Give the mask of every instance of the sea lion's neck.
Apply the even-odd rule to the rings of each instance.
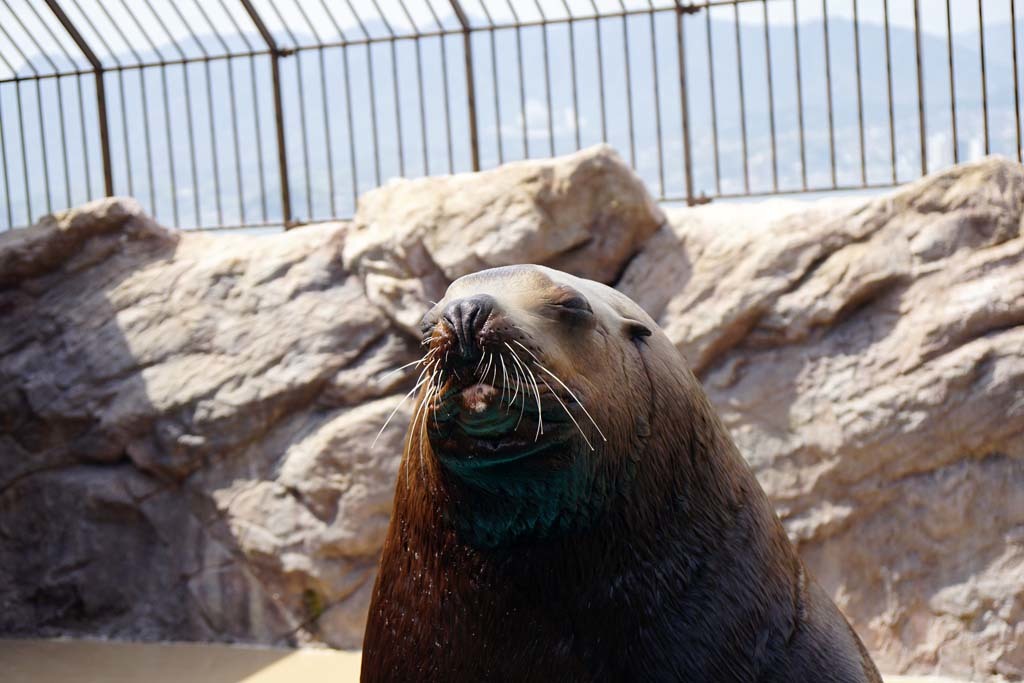
[[[494,549],[532,542],[549,540],[567,534],[577,534],[588,528],[600,518],[612,498],[619,493],[625,483],[594,467],[595,460],[571,451],[577,446],[562,443],[547,447],[543,443],[521,456],[498,462],[491,460],[483,464],[470,458],[460,457],[447,459],[435,470],[436,476],[432,481],[422,481],[421,485],[434,488],[433,494],[448,502],[439,509],[443,520],[454,528],[462,542],[479,549]],[[544,460],[543,471],[538,471],[537,460]]]
[[[601,444],[597,452],[533,453],[512,462],[481,465],[468,458],[438,458],[428,444],[411,439],[407,449],[428,467],[404,467],[398,485],[395,515],[410,514],[409,522],[433,545],[439,536],[471,553],[497,558],[513,551],[521,560],[529,554],[556,560],[563,546],[569,556],[587,552],[585,546],[592,542],[596,556],[608,553],[610,543],[620,542],[636,547],[621,549],[627,553],[655,553],[667,543],[699,544],[732,524],[743,473],[734,471],[738,456],[721,461],[708,459],[707,454],[723,454],[735,447],[704,400],[688,406],[689,420],[675,424],[659,424],[653,434],[646,424],[628,442]],[[531,472],[525,461],[534,455],[551,465],[543,473]],[[554,569],[548,562],[521,562],[519,572],[532,565],[542,572]],[[587,564],[600,571],[599,560]],[[578,564],[578,558],[566,557],[569,563]]]
[[[674,415],[654,416],[651,433],[633,454],[629,485],[615,486],[613,477],[590,480],[590,495],[608,498],[595,517],[571,517],[576,527],[551,527],[546,535],[520,535],[513,542],[498,542],[514,526],[550,513],[526,515],[522,507],[495,508],[488,524],[505,518],[499,534],[480,526],[475,533],[489,533],[490,544],[482,544],[457,523],[460,508],[477,512],[479,502],[467,500],[435,458],[418,456],[418,442],[411,438],[397,486],[395,506],[373,604],[364,662],[398,680],[460,680],[438,672],[469,671],[464,680],[487,678],[479,673],[502,669],[514,653],[535,652],[537,671],[551,669],[551,679],[634,680],[625,674],[639,657],[656,670],[668,642],[676,658],[699,657],[710,646],[698,636],[710,629],[726,642],[746,643],[745,634],[732,631],[737,623],[754,623],[765,632],[788,634],[792,627],[789,611],[764,612],[763,605],[786,605],[793,600],[798,564],[764,498],[724,429],[702,397],[687,405],[662,403],[688,415],[685,421]],[[576,658],[565,653],[596,642],[601,647],[587,656],[594,670],[570,671]],[[753,612],[742,620],[711,604],[725,590],[731,605]],[[664,670],[666,678],[678,677],[673,658]],[[381,642],[402,642],[401,651],[378,647]],[[603,462],[615,462],[614,451],[606,451]],[[443,625],[442,629],[424,630],[423,624]]]

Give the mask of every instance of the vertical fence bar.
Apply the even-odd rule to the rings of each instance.
[[[463,56],[466,63],[466,106],[469,119],[469,152],[474,171],[480,171],[480,143],[479,134],[476,128],[476,84],[473,78],[473,43],[470,32],[469,19],[458,0],[449,0],[462,29],[462,46]]]
[[[858,0],[853,0],[853,24],[855,55],[855,74],[857,86],[857,101],[859,148],[861,172],[861,183],[867,185],[866,164],[866,155],[864,121],[863,92],[861,63]]]
[[[306,195],[306,213],[304,219],[295,219],[296,224],[310,221],[312,212],[311,181],[307,132],[306,99],[304,91],[304,82],[300,51],[298,50],[299,42],[274,0],[269,0],[268,5],[287,35],[292,44],[291,55],[295,57],[294,61],[296,77],[299,129],[302,148],[303,187]],[[377,155],[378,146],[375,136],[374,143],[374,150]],[[371,106],[374,101],[371,82]],[[232,110],[233,127],[235,114]],[[296,7],[301,11],[301,6],[296,3]],[[367,48],[369,54],[369,42]]]
[[[772,183],[773,191],[778,191],[778,169],[775,112],[774,107],[774,97],[770,30],[769,21],[768,5],[767,0],[763,0],[762,5],[763,13],[766,69],[771,151],[772,159]]]
[[[715,84],[713,37],[711,19],[711,5],[705,7],[705,26],[708,72],[710,108],[715,176],[715,194],[722,194],[719,139],[717,121],[717,101]]]
[[[405,166],[403,132],[400,102],[399,70],[397,60],[396,36],[392,35],[390,41],[391,62],[392,70],[392,92],[394,104],[395,121],[399,167],[399,173],[400,177],[405,177]],[[323,71],[324,72],[323,47],[319,48],[321,67],[321,84],[324,95],[325,122],[327,120],[326,87]],[[329,125],[325,123],[327,129],[329,134]]]
[[[650,12],[648,16],[651,41],[652,73],[657,146],[659,189],[659,196],[665,197],[664,160],[662,127],[661,123],[659,78],[658,71],[658,57],[655,12],[653,4],[649,1],[648,5]]]
[[[1016,155],[1019,163],[1023,160],[1022,154],[1021,115],[1020,93],[1019,82],[1017,37],[1016,24],[1016,9],[1015,11],[1016,0],[1010,0],[1010,18],[1012,50],[1012,64],[1014,87],[1015,117]]]
[[[394,98],[395,121],[398,153],[399,176],[405,177],[404,164],[404,157],[401,118],[399,104],[399,93],[396,42],[397,37],[391,25],[377,0],[371,0],[373,5],[386,29],[389,36],[392,72],[392,90]],[[323,47],[320,47],[321,59],[321,64],[323,63],[322,56]],[[322,42],[318,34],[316,34],[318,42]],[[301,5],[296,4],[302,12]],[[301,13],[306,17],[305,11]]]
[[[349,160],[353,210],[355,210],[358,198],[358,169],[355,156],[355,132],[353,114],[354,107],[351,95],[351,74],[348,56],[348,45],[341,46],[344,77],[344,85],[346,120],[349,145]],[[424,126],[423,131],[423,152],[425,175],[430,173],[427,163],[426,139]],[[421,125],[425,125],[422,118],[423,114],[422,105],[422,89],[421,92]],[[422,72],[420,72],[420,81],[422,84]]]
[[[684,14],[695,12],[693,8],[683,7],[679,0],[676,0],[676,26],[679,76],[680,82],[680,99],[683,140],[683,148],[686,201],[688,206],[692,206],[695,202],[692,166],[691,138],[689,118],[688,91],[686,64],[684,25]]]
[[[600,16],[594,0],[590,0],[590,4],[593,10],[594,19],[596,51],[598,72],[598,89],[600,105],[601,135],[601,140],[607,143],[607,128],[606,101],[604,83],[604,66]]]
[[[506,0],[506,4],[513,16],[515,23],[516,51],[517,55],[518,77],[521,123],[523,146],[523,158],[529,158],[528,126],[525,94],[524,75],[522,56],[523,52],[521,34],[521,23],[510,0]]]
[[[29,177],[27,158],[27,148],[25,140],[25,135],[24,112],[21,91],[21,81],[15,81],[15,92],[17,104],[19,136],[23,177],[23,183],[26,205],[26,224],[31,224],[33,220],[32,213],[31,190],[29,184]]]
[[[915,48],[918,106],[920,153],[921,176],[927,175],[927,134],[925,114],[925,95],[923,75],[922,50],[920,23],[920,13],[919,0],[914,0],[913,5],[915,41]],[[984,65],[984,57],[982,52],[982,62]]]
[[[630,165],[636,169],[636,153],[633,97],[630,58],[630,47],[628,33],[628,14],[622,0],[618,0],[622,13],[622,27],[625,85],[626,87],[627,120],[630,149]]]
[[[885,37],[886,70],[887,78],[887,93],[891,173],[891,180],[894,185],[897,181],[897,161],[896,152],[894,106],[890,24],[889,19],[888,0],[883,0],[883,21]]]
[[[354,153],[354,132],[351,101],[351,95],[349,85],[350,74],[347,53],[349,40],[325,0],[320,0],[320,4],[341,41],[340,46],[344,78],[345,112],[345,117],[347,128],[351,186],[353,211],[355,211],[358,195],[357,171]],[[399,5],[403,10],[410,24],[415,27],[415,23],[405,7],[404,2],[399,0]],[[336,215],[333,208],[335,204],[334,195],[333,173],[331,173],[330,185],[332,196],[331,200],[332,214]],[[328,147],[328,162],[330,168],[333,164],[330,147]],[[326,85],[324,84],[324,99],[326,107]],[[399,136],[401,139],[400,128],[400,116],[399,119]],[[401,169],[404,176],[404,162]],[[394,58],[394,48],[392,52]]]
[[[802,85],[802,76],[800,50],[799,20],[797,0],[792,0],[792,12],[794,35],[794,56],[797,112],[798,120],[800,154],[801,164],[801,189],[806,190],[808,186],[807,181],[807,172],[804,115]]]
[[[115,65],[118,77],[119,102],[121,111],[122,132],[125,138],[126,177],[129,195],[134,196],[131,168],[128,152],[125,109],[124,96],[123,71],[120,62],[107,42],[90,19],[88,14],[83,12],[77,0],[71,0],[73,4],[82,15],[83,19],[96,36],[100,43],[110,56]],[[92,188],[91,175],[89,171],[88,137],[85,130],[84,105],[82,99],[82,90],[81,77],[78,82],[79,108],[79,117],[82,135],[84,152],[82,161],[88,196],[92,196]]]
[[[490,53],[490,60],[494,114],[494,121],[498,163],[504,164],[504,150],[501,120],[500,95],[498,84],[497,55],[494,23],[487,13]],[[486,5],[481,5],[486,14]]]
[[[438,39],[440,47],[441,65],[444,94],[445,133],[446,137],[448,169],[449,174],[454,172],[450,102],[451,100],[447,60],[446,39],[448,34],[440,18],[434,9],[432,4],[427,1],[426,6],[438,31]],[[364,27],[363,31],[369,40],[369,35]],[[351,0],[346,1],[351,8]],[[370,86],[372,87],[372,80]]]
[[[0,24],[0,31],[32,72],[30,79],[35,84],[36,108],[41,157],[43,173],[47,213],[52,213],[52,202],[49,170],[41,91],[41,76],[25,53],[4,27]],[[24,25],[11,9],[8,3],[4,0],[4,4],[7,10],[14,18],[21,28],[19,35],[28,33]],[[50,63],[52,69],[56,70],[56,66],[45,53],[43,57]]]
[[[413,19],[403,0],[399,0],[398,3],[409,24],[413,30],[413,40],[415,48],[417,69],[419,69],[419,65],[420,35],[421,31],[418,25]],[[395,93],[396,109],[399,102],[397,85],[398,81],[397,58],[393,49],[393,72],[396,86]],[[400,170],[402,176],[405,177],[404,162],[404,152],[401,152],[402,139],[400,121],[401,116],[396,113],[396,116],[399,120],[399,136],[400,154],[403,158]],[[420,93],[420,114],[422,118],[422,83],[418,81],[417,85]]]
[[[575,148],[578,151],[581,147],[580,136],[579,115],[577,86],[577,73],[575,43],[574,26],[575,20],[566,0],[562,0],[563,5],[569,18],[568,23],[569,51],[571,75],[571,90],[573,109]]]
[[[471,38],[471,26],[467,16],[464,11],[459,0],[449,0],[458,21],[462,29],[467,100],[471,159],[473,171],[480,171],[479,152],[479,145],[476,110],[476,99]]]
[[[744,189],[746,193],[750,193],[750,183],[747,127],[743,67],[742,42],[739,15],[739,4],[733,4],[734,31],[736,46],[736,55],[739,108],[741,135],[744,182]],[[827,51],[826,53],[826,64],[827,62]]]
[[[541,5],[538,0],[534,0],[534,4],[541,16],[542,43],[541,41],[543,60],[545,93],[545,97],[547,109],[547,120],[549,147],[549,155],[554,156],[555,152],[551,90],[550,67],[550,62],[548,52],[548,21]]]
[[[830,170],[832,186],[837,187],[836,153],[833,105],[833,96],[829,23],[827,0],[822,0],[822,16],[823,30],[826,97],[826,105],[828,121]]]
[[[984,26],[983,5],[982,0],[978,0],[979,41],[980,75],[983,131],[984,139],[984,150],[986,155],[990,154],[990,138],[988,108],[987,85],[987,72],[984,33]],[[917,4],[915,0],[915,12]]]
[[[280,188],[282,203],[282,219],[285,229],[292,227],[291,203],[284,131],[283,111],[279,65],[279,59],[284,54],[278,47],[275,40],[250,0],[239,0],[266,44],[270,53],[273,97],[274,105],[280,181]]]
[[[189,61],[185,60],[181,65],[182,75],[184,83],[184,94],[186,114],[186,136],[188,141],[190,172],[193,198],[193,207],[196,227],[202,227],[200,200],[200,194],[198,186],[198,176],[193,125],[193,115],[194,109],[191,98],[191,86],[189,76]],[[177,5],[172,2],[171,7],[188,30],[204,58],[208,58],[208,53],[202,42],[197,39],[195,32]],[[165,25],[160,21],[165,33],[169,33]],[[199,7],[205,18],[205,12],[197,2],[197,7]],[[219,35],[214,27],[215,35],[220,39]]]
[[[7,226],[8,229],[13,228],[13,202],[10,191],[10,175],[6,151],[5,128],[3,124],[2,103],[2,92],[0,92],[0,165],[2,165],[4,179],[4,197],[6,206]]]
[[[959,163],[959,153],[958,132],[955,79],[954,70],[954,50],[952,36],[952,17],[950,0],[946,0],[947,38],[948,67],[949,73],[950,109],[953,153],[953,159],[954,163]]]
[[[70,161],[68,156],[67,139],[63,98],[62,75],[57,73],[55,78],[58,102],[62,154],[64,167],[65,197],[66,206],[70,207],[72,203],[71,192]],[[40,14],[30,2],[27,6],[43,27],[45,31],[56,44],[69,63],[74,65],[75,61],[68,51],[42,18]],[[39,50],[44,51],[33,37],[33,42]],[[47,61],[52,61],[47,57]]]
[[[105,196],[113,196],[112,168],[111,163],[106,101],[104,82],[104,69],[100,61],[71,21],[61,8],[57,0],[45,0],[50,9],[75,43],[92,67],[95,74],[95,85],[97,101],[97,111]]]

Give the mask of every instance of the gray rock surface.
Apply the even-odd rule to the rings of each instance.
[[[670,222],[631,263],[618,287],[646,305],[689,360],[777,508],[807,564],[854,624],[884,672],[940,672],[953,676],[1024,678],[1024,236],[1020,233],[1024,203],[1024,167],[992,158],[923,179],[877,199],[705,207],[669,213]]]
[[[315,640],[350,647],[360,643],[361,613],[387,521],[401,427],[388,429],[378,449],[368,449],[376,429],[394,405],[400,379],[381,380],[384,371],[409,357],[409,345],[365,298],[360,281],[343,270],[338,256],[348,226],[333,225],[258,238],[177,233],[155,226],[131,200],[105,200],[0,237],[0,262],[16,264],[17,277],[0,290],[0,469],[0,631],[12,634],[98,634],[119,637],[251,640],[270,643]]]
[[[775,201],[660,211],[634,174],[605,146],[553,160],[517,163],[486,173],[391,183],[362,197],[354,222],[311,226],[272,236],[182,233],[158,227],[130,200],[104,200],[0,236],[0,635],[71,635],[358,646],[409,411],[405,404],[373,449],[370,444],[412,379],[388,371],[416,357],[418,318],[452,278],[480,268],[532,260],[614,284],[648,308],[689,359],[771,497],[810,568],[838,601],[886,671],[1021,681],[1024,670],[1024,169],[998,158],[958,167],[871,200]]]

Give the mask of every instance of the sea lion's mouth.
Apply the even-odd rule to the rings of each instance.
[[[486,297],[462,300],[427,332],[424,342],[429,347],[422,361],[423,373],[421,377],[423,410],[419,412],[433,450],[443,462],[477,467],[492,466],[518,461],[548,450],[565,451],[565,445],[576,433],[592,451],[592,441],[579,424],[586,412],[576,395],[547,365],[537,344],[501,314]]]
[[[467,384],[452,386],[441,395],[427,419],[429,436],[435,452],[447,463],[475,469],[509,463],[539,454],[565,442],[573,433],[564,429],[569,419],[557,413],[555,400],[544,390],[539,395],[527,394],[511,386],[496,386],[484,381],[475,381]]]
[[[470,414],[474,413],[479,414],[484,413],[502,398],[502,391],[490,384],[482,382],[477,382],[459,391],[457,399],[462,409]]]

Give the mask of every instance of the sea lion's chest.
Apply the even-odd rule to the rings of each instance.
[[[701,631],[685,621],[671,583],[682,578],[664,573],[654,577],[648,567],[616,577],[605,576],[582,585],[552,571],[516,574],[506,565],[501,572],[469,561],[454,566],[406,573],[389,581],[389,595],[376,603],[375,622],[388,624],[390,680],[517,681],[679,680],[683,672],[692,670],[698,678],[707,663],[694,655],[701,647],[691,637]],[[661,583],[664,590],[651,592],[651,585]],[[403,596],[416,596],[414,600],[402,605]]]

